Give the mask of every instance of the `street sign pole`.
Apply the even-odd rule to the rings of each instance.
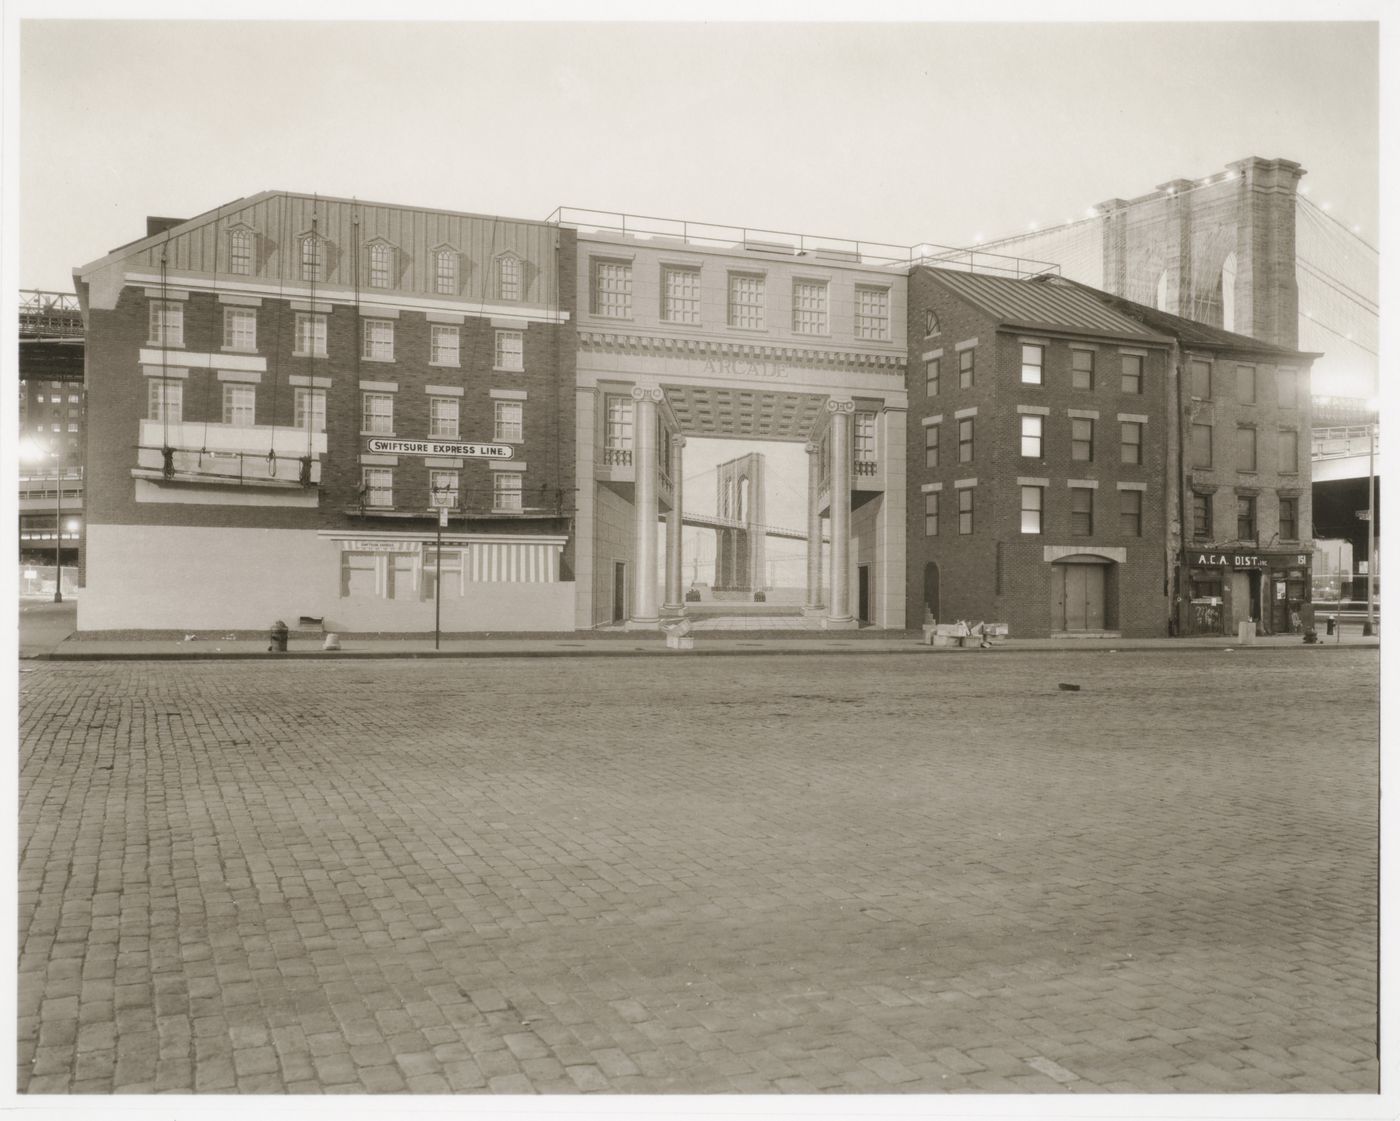
[[[448,508],[444,506],[439,508],[436,543],[435,613],[435,651],[440,650],[440,619],[442,574],[441,567],[441,554],[442,530],[448,519]]]

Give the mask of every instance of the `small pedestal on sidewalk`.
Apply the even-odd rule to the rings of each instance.
[[[660,624],[666,635],[666,644],[668,649],[675,650],[694,650],[694,640],[691,635],[692,625],[690,618],[681,617],[672,621],[666,619]]]

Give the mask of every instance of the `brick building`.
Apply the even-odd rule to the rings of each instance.
[[[1113,634],[1134,637],[1232,631],[1241,620],[1254,618],[1265,632],[1291,632],[1309,624],[1307,555],[1311,553],[1306,437],[1310,355],[1210,327],[1052,276],[1017,279],[917,267],[909,279],[910,408],[909,413],[908,626],[930,618],[1006,621],[1019,636]]]
[[[74,271],[87,326],[88,461],[102,466],[89,477],[79,628],[249,628],[311,616],[340,631],[431,631],[440,574],[443,630],[569,629],[575,616],[568,524],[573,508],[573,233],[556,225],[267,191],[186,221],[151,219],[146,236]],[[447,510],[439,575],[435,541],[442,509]]]
[[[1167,370],[1171,340],[1105,305],[1077,286],[918,267],[909,278],[910,369],[907,618],[911,628],[927,618],[1007,621],[1015,635],[1034,637],[1060,633],[1152,635],[1166,633],[1170,559],[1166,543],[1168,487]]]
[[[1184,435],[1169,486],[1173,497],[1170,542],[1175,566],[1173,614],[1179,634],[1235,633],[1241,620],[1256,620],[1261,633],[1294,633],[1312,625],[1311,583],[1313,553],[1310,366],[1319,355],[1241,335],[1103,293],[1094,293],[1105,305],[1173,340],[1173,370],[1169,376],[1171,424]]]

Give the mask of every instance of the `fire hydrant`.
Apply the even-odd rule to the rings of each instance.
[[[268,648],[269,652],[283,653],[287,652],[289,631],[285,622],[278,620],[272,626],[269,633],[270,644]]]
[[[1334,614],[1327,618],[1326,627],[1326,635],[1331,636],[1335,633],[1337,618]]]

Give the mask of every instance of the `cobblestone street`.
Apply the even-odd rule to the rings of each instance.
[[[30,663],[21,668],[18,1087],[23,1092],[647,1092],[1319,1092],[1376,1090],[1377,650],[1287,650],[1018,654],[933,658],[848,654],[779,657],[313,662]]]

